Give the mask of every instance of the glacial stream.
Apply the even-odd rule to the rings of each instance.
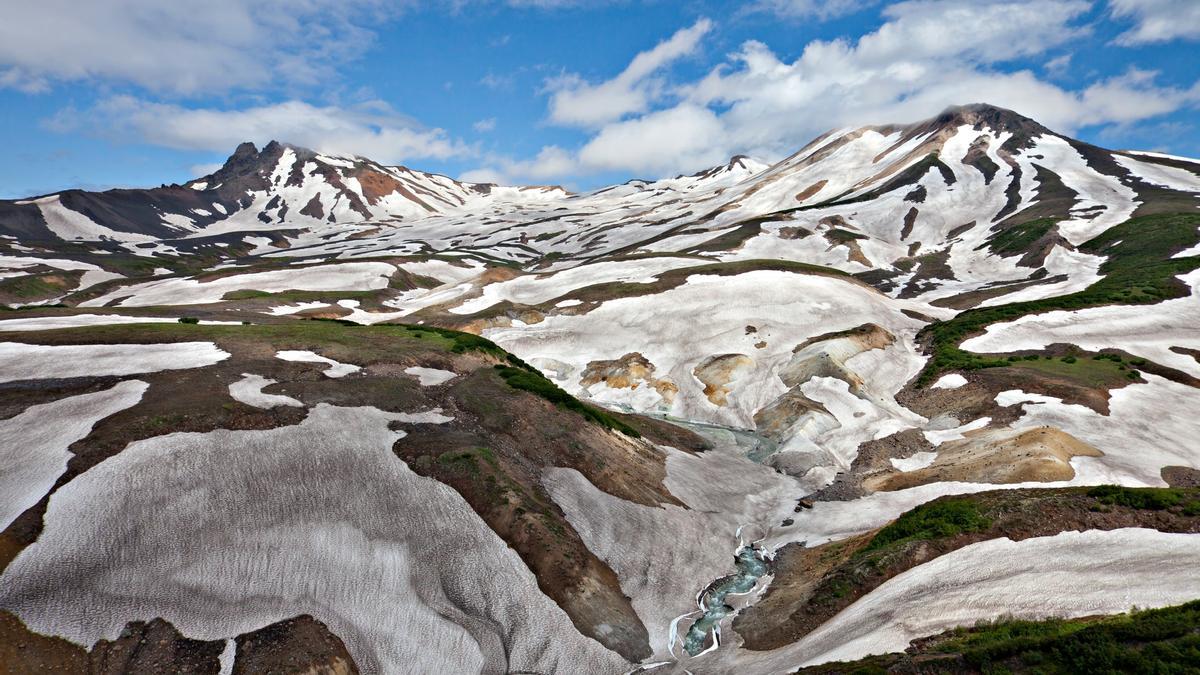
[[[737,573],[721,580],[701,594],[699,606],[704,615],[692,624],[684,639],[684,648],[690,656],[696,656],[705,650],[710,644],[709,636],[712,635],[711,646],[715,647],[719,644],[720,622],[735,610],[726,603],[727,596],[748,593],[755,587],[758,581],[767,572],[767,563],[761,558],[762,553],[751,544],[739,548],[735,556]]]

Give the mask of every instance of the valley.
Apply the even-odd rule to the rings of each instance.
[[[65,192],[0,202],[0,605],[0,661],[80,673],[116,662],[188,672],[501,672],[698,673],[851,672],[851,666],[933,663],[954,673],[1033,665],[988,628],[1069,636],[1108,630],[1133,608],[1185,615],[1200,594],[1200,423],[1186,412],[1200,409],[1200,160],[1104,149],[1064,136],[1010,110],[975,103],[917,123],[833,130],[773,165],[742,157],[693,175],[625,183],[578,195],[557,187],[482,184],[278,143],[239,146],[219,170],[184,184],[150,189]]]

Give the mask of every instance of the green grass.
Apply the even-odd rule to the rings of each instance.
[[[824,234],[825,238],[831,242],[847,244],[856,240],[861,240],[868,239],[866,235],[839,228],[832,228]]]
[[[918,506],[902,515],[895,521],[878,532],[872,540],[861,552],[865,553],[881,549],[890,545],[901,542],[946,538],[965,532],[976,532],[984,530],[991,526],[991,520],[981,514],[976,503],[968,499],[946,499]]]
[[[967,664],[988,672],[1010,661],[1018,661],[1020,670],[1033,669],[1040,673],[1176,673],[1195,672],[1200,661],[1200,600],[1179,606],[1131,613],[1094,621],[1053,619],[1044,621],[1005,621],[967,631],[956,631],[960,635],[936,646],[938,652],[960,654]]]
[[[436,336],[450,341],[450,351],[454,353],[464,353],[470,351],[479,351],[503,358],[517,358],[505,351],[493,342],[481,336],[453,330],[436,327],[412,324],[403,326],[406,330],[420,337],[423,334]]]
[[[1029,221],[1000,231],[988,237],[987,242],[976,249],[988,248],[994,253],[1003,256],[1021,254],[1027,252],[1030,246],[1050,232],[1057,222],[1055,218],[1043,218]]]
[[[80,272],[59,272],[45,274],[18,276],[0,281],[0,296],[12,300],[36,300],[58,296],[68,293],[67,289],[76,284],[80,275]],[[46,280],[51,277],[62,278],[64,283],[53,283]]]
[[[896,672],[913,673],[1035,673],[1039,675],[1151,673],[1165,675],[1197,673],[1200,666],[1200,600],[1181,605],[1100,618],[1063,619],[1055,618],[1038,621],[1004,619],[967,628],[957,628],[912,646],[907,653],[872,656],[850,663],[829,663],[802,669],[799,673],[880,674]]]
[[[334,302],[347,299],[354,300],[362,300],[379,296],[380,291],[313,291],[291,290],[276,292],[272,292],[250,289],[242,289],[228,292],[223,296],[222,300],[229,301],[269,298],[283,302],[311,302],[315,301]]]
[[[450,451],[443,453],[437,457],[438,464],[444,467],[452,469],[459,468],[471,474],[479,474],[479,460],[482,460],[495,469],[498,465],[497,458],[491,449],[484,447],[477,447],[467,451]]]
[[[527,366],[520,367],[497,365],[495,367],[498,373],[510,387],[536,394],[562,408],[576,412],[589,420],[606,428],[618,431],[626,435],[636,438],[641,436],[639,432],[603,410],[585,404],[566,392],[535,370]],[[514,357],[514,362],[525,365]]]
[[[1164,214],[1135,218],[1113,227],[1079,247],[1085,252],[1108,257],[1099,270],[1104,277],[1082,291],[1058,297],[969,310],[946,321],[936,322],[923,328],[919,337],[928,341],[931,357],[916,381],[918,387],[928,384],[944,372],[952,370],[973,370],[1011,365],[1006,358],[980,355],[962,350],[958,346],[968,337],[978,334],[991,324],[1014,320],[1022,316],[1056,310],[1074,310],[1109,304],[1149,304],[1187,295],[1188,289],[1174,277],[1200,267],[1200,256],[1172,258],[1174,254],[1199,242],[1200,214]]]
[[[1087,494],[1101,502],[1110,505],[1118,505],[1141,510],[1163,510],[1177,505],[1184,501],[1186,496],[1181,490],[1169,488],[1129,488],[1113,485],[1101,485],[1090,489]]]
[[[1068,356],[1059,358],[1043,359],[1024,359],[1007,364],[1017,368],[1030,369],[1049,376],[1069,378],[1082,383],[1090,387],[1107,388],[1120,385],[1127,376],[1127,371],[1121,370],[1121,365],[1112,361]]]

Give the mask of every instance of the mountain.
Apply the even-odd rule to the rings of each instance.
[[[1003,618],[1085,617],[1188,603],[1200,596],[1200,459],[1192,410],[1200,403],[1200,161],[1156,153],[1106,150],[1059,133],[1013,111],[976,103],[915,123],[832,130],[770,166],[744,156],[691,175],[627,182],[587,193],[478,184],[279,144],[241,145],[219,171],[180,186],[92,193],[74,190],[0,205],[0,356],[0,485],[0,570],[0,657],[31,668],[70,661],[77,672],[124,657],[145,672],[187,662],[242,672],[275,668],[286,651],[299,669],[374,672],[785,672],[893,652],[870,663],[922,663],[931,644],[951,644],[957,669],[971,673],[983,648],[952,628]],[[1031,626],[1062,645],[1087,620]],[[1005,668],[1035,667],[1005,651]]]
[[[218,171],[185,184],[146,189],[117,189],[96,193],[74,190],[28,199],[0,202],[0,232],[33,240],[56,238],[68,241],[110,240],[128,242],[178,238],[236,230],[275,229],[287,224],[348,223],[372,219],[403,220],[456,210],[479,208],[493,201],[513,202],[538,201],[567,194],[556,187],[508,188],[489,184],[463,183],[444,176],[384,165],[364,158],[333,156],[271,141],[260,151],[251,143],[242,143]]]

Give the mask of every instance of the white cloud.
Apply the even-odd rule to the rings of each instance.
[[[1066,53],[1045,62],[1044,68],[1047,73],[1054,77],[1061,77],[1065,75],[1070,67],[1073,54]]]
[[[1066,134],[1089,125],[1131,124],[1196,104],[1200,97],[1200,85],[1181,89],[1157,84],[1155,73],[1136,69],[1074,90],[1041,79],[1032,70],[1005,71],[1004,62],[1040,55],[1088,32],[1080,25],[1091,4],[1082,0],[1025,0],[1004,3],[963,0],[925,0],[892,5],[884,10],[885,24],[856,40],[811,41],[793,62],[783,60],[765,44],[750,40],[701,79],[669,88],[670,99],[663,97],[646,111],[620,120],[608,115],[568,163],[560,156],[558,165],[572,168],[575,176],[617,171],[657,175],[685,173],[711,166],[737,153],[778,160],[830,128],[917,120],[935,115],[949,105],[984,102],[1016,110]],[[546,166],[545,162],[493,162],[499,171]]]
[[[701,38],[712,29],[713,25],[709,19],[700,19],[692,26],[678,31],[671,37],[649,50],[637,54],[627,67],[613,79],[597,84],[586,83],[577,75],[567,75],[556,78],[548,83],[548,88],[552,93],[550,104],[550,118],[553,123],[571,126],[593,127],[619,119],[628,114],[645,112],[662,93],[663,84],[654,74],[671,63],[694,52]]]
[[[872,5],[877,4],[878,0],[757,0],[747,8],[752,12],[768,12],[782,17],[795,19],[806,18],[828,19],[840,16],[856,13]]]
[[[1111,14],[1118,19],[1133,19],[1134,27],[1118,36],[1116,40],[1117,44],[1129,46],[1151,43],[1159,43],[1179,39],[1200,39],[1200,3],[1195,0],[1109,0],[1109,7]]]
[[[543,147],[535,157],[529,160],[515,160],[501,156],[489,158],[490,166],[482,167],[462,173],[459,179],[470,182],[512,183],[517,182],[525,184],[533,183],[556,182],[565,176],[577,174],[580,170],[580,165],[572,153],[558,146],[551,145]]]
[[[489,117],[491,118],[482,119],[475,122],[472,126],[475,131],[479,133],[487,133],[495,130],[497,123],[496,117]]]
[[[363,25],[403,3],[380,0],[210,0],[202,4],[153,0],[107,0],[103,2],[71,0],[38,0],[34,2],[5,2],[0,29],[0,84],[28,90],[44,89],[55,81],[101,80],[139,85],[155,91],[188,94],[225,91],[234,88],[266,86],[278,82],[314,84],[331,74],[335,65],[356,56],[370,44],[373,33]]]
[[[191,109],[176,105],[151,102],[127,96],[108,98],[86,111],[64,110],[45,124],[54,131],[76,131],[123,140],[137,140],[171,148],[229,152],[240,142],[248,140],[261,144],[273,139],[311,148],[320,152],[358,154],[386,163],[397,163],[414,158],[445,158],[469,154],[469,149],[459,141],[449,138],[443,130],[423,128],[379,102],[351,108],[335,106],[315,106],[298,100],[235,110]]]
[[[209,175],[220,169],[223,165],[220,163],[206,163],[204,164],[199,164],[189,167],[190,176],[199,177]]]
[[[728,159],[727,146],[722,137],[726,130],[718,116],[706,107],[686,103],[669,109],[654,112],[626,122],[607,126],[582,148],[579,154],[580,165],[590,171],[629,170],[639,173],[659,175],[676,171],[683,167],[702,167],[712,165]]]

